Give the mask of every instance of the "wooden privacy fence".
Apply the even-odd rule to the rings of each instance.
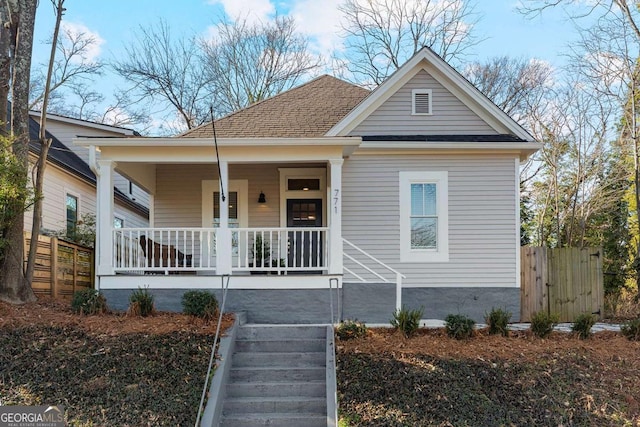
[[[540,311],[558,315],[561,322],[572,322],[580,313],[596,313],[602,318],[603,311],[604,291],[602,265],[602,248],[563,248],[521,247],[521,321],[530,321],[531,315]]]
[[[70,298],[76,291],[94,287],[94,249],[78,245],[53,237],[39,236],[34,275],[32,288],[37,297],[48,296],[56,298]],[[31,240],[31,233],[25,232],[25,258],[26,260]]]

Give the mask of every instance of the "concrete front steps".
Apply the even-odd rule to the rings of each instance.
[[[228,427],[277,426],[284,427],[327,427],[328,418],[327,387],[327,326],[317,326],[244,325],[239,328],[231,361],[230,375],[225,389],[222,413],[221,426]]]

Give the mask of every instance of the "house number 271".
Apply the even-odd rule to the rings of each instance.
[[[334,209],[335,213],[338,213],[339,197],[340,190],[338,189],[334,189],[334,194],[333,201]]]

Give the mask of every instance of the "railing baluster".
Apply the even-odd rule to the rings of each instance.
[[[140,228],[112,229],[113,249],[112,257],[114,268],[119,272],[128,271],[140,274],[147,271],[202,270],[210,270],[216,268],[216,228],[156,228],[142,227]],[[329,249],[327,228],[323,227],[296,228],[292,227],[266,227],[264,228],[238,228],[230,230],[232,238],[232,246],[224,250],[232,250],[234,255],[232,266],[232,271],[249,271],[254,269],[285,274],[289,271],[302,271],[326,269]],[[191,266],[187,262],[187,255],[191,255]],[[145,239],[145,246],[140,245],[143,235]]]

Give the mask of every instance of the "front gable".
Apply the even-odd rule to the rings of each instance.
[[[423,68],[420,68],[414,76],[387,99],[350,132],[348,136],[393,135],[457,135],[498,134],[499,132],[488,123]],[[413,105],[414,91],[427,91],[427,97],[431,97],[429,114],[415,114]]]
[[[331,129],[325,136],[444,135],[511,135],[517,140],[533,142],[533,137],[434,52],[425,47],[417,53]],[[430,114],[413,114],[413,90],[428,92],[431,104]]]

